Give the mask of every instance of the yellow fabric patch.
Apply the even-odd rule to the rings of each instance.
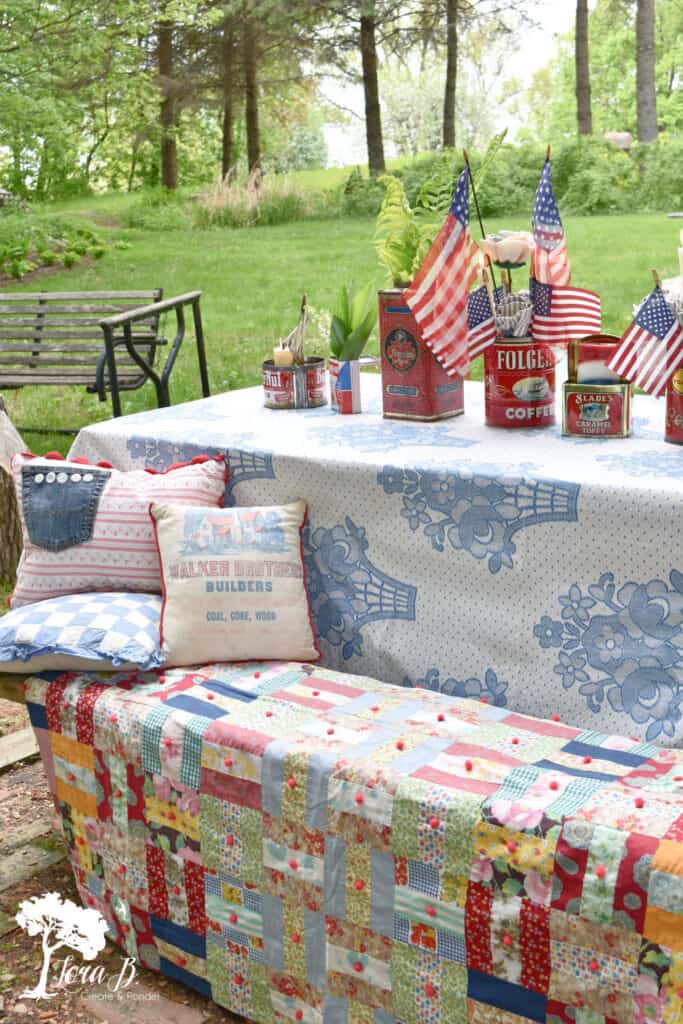
[[[50,737],[51,750],[54,757],[58,757],[76,766],[83,767],[94,771],[94,751],[93,747],[79,742],[62,734],[51,732]]]
[[[673,950],[683,951],[683,916],[651,906],[647,907],[644,929],[644,936],[648,939],[668,947]]]

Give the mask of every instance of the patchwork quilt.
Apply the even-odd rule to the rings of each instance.
[[[189,985],[219,1004],[259,1024],[530,1024],[680,1024],[683,1020],[683,752],[518,715],[493,705],[296,664],[263,663],[112,675],[56,673],[33,676],[26,684],[28,707],[63,828],[81,898],[106,916],[112,938],[141,964]]]

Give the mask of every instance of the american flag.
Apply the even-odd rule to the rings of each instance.
[[[621,339],[621,344],[607,366],[650,394],[659,397],[664,393],[670,379],[683,361],[683,329],[665,298],[661,289],[658,285],[643,304]]]
[[[549,159],[546,159],[537,190],[535,200],[532,221],[533,232],[535,241],[534,262],[536,280],[544,284],[565,286],[569,284],[571,273],[563,226],[555,199],[552,185]]]
[[[601,332],[601,297],[593,292],[580,288],[555,286],[537,281],[532,281],[533,316],[531,326],[531,333],[534,340],[549,343],[563,343]]]
[[[438,235],[404,295],[404,300],[420,325],[422,338],[449,375],[467,372],[468,360],[467,296],[475,273],[473,260],[478,248],[469,233],[469,172],[467,166],[459,177],[449,212]]]
[[[483,285],[469,294],[467,302],[467,310],[469,333],[469,356],[472,360],[479,355],[495,340],[497,333],[494,311],[493,312],[487,286]]]

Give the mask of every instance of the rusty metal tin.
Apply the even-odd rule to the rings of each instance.
[[[279,409],[313,408],[325,405],[327,401],[325,390],[325,363],[323,358],[308,358],[303,365],[278,366],[271,360],[264,361],[263,368],[264,405],[268,408]]]
[[[487,347],[484,354],[485,386],[485,419],[488,426],[511,428],[547,427],[555,424],[555,356],[550,346],[525,338],[498,337],[495,342]]]
[[[593,437],[629,437],[631,432],[631,402],[632,388],[629,382],[605,385],[581,384],[568,381],[563,385],[563,434],[568,436]]]
[[[676,444],[683,444],[683,369],[675,372],[668,385],[666,395],[665,441]]]
[[[464,412],[464,398],[463,379],[460,375],[449,376],[421,339],[419,327],[410,309],[404,304],[402,289],[392,289],[378,292],[382,384],[383,416],[393,418],[432,421],[459,415]]]

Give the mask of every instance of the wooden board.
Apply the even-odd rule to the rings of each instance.
[[[36,756],[39,752],[33,728],[29,726],[4,736],[0,737],[0,771],[26,758]]]

